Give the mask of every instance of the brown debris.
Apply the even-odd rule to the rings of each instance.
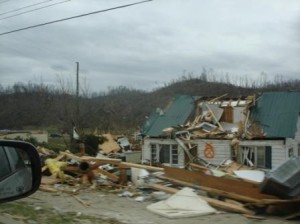
[[[134,169],[144,170],[149,173],[149,177],[154,178],[154,182],[145,182],[142,184],[143,188],[174,194],[182,188],[187,187],[194,189],[200,198],[204,200],[211,206],[224,211],[242,214],[249,219],[257,219],[259,220],[267,218],[261,215],[285,215],[286,219],[293,219],[299,216],[300,197],[291,199],[282,199],[276,196],[262,193],[260,192],[259,183],[255,183],[238,178],[234,176],[234,171],[241,170],[248,170],[253,168],[234,162],[227,164],[220,164],[217,170],[226,173],[222,177],[214,176],[214,171],[208,166],[193,163],[189,163],[188,169],[169,167],[168,166],[158,167],[126,162],[119,159],[114,159],[106,157],[78,156],[73,154],[68,151],[62,152],[56,155],[48,154],[46,149],[38,151],[52,157],[52,161],[56,161],[59,164],[65,164],[59,167],[59,175],[43,176],[40,190],[47,192],[54,193],[64,192],[69,194],[85,207],[90,205],[75,194],[79,194],[82,189],[94,190],[106,188],[113,192],[119,193],[125,189],[129,191],[131,195],[139,195],[136,191],[139,187],[132,185],[132,179],[128,179],[128,171]],[[183,132],[177,137],[185,140],[184,147],[189,148],[189,142],[190,136],[187,132]],[[233,138],[232,145],[235,145],[239,143],[238,139]],[[43,173],[50,169],[49,165],[42,168]],[[62,172],[64,178],[61,178]],[[279,209],[281,213],[277,213]]]

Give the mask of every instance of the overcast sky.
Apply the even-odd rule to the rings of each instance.
[[[145,3],[34,28],[0,36],[0,80],[2,86],[11,86],[16,82],[56,85],[66,82],[76,83],[76,62],[79,62],[80,86],[92,92],[106,91],[109,87],[124,86],[137,89],[151,90],[177,79],[188,73],[192,73],[196,76],[201,74],[203,68],[212,69],[215,75],[221,76],[228,73],[233,81],[246,75],[253,80],[259,79],[263,71],[269,81],[279,75],[291,79],[300,79],[300,0],[155,0]],[[0,0],[0,33],[101,10],[137,2],[133,0],[72,0],[68,1],[60,0],[45,1],[41,0]]]

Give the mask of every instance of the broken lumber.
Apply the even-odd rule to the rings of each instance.
[[[139,164],[125,162],[121,162],[119,165],[120,168],[137,168],[153,171],[159,171],[163,172],[164,170],[164,168],[152,166],[150,166]]]
[[[229,203],[215,199],[210,198],[202,196],[199,196],[200,198],[204,200],[209,204],[214,207],[228,211],[238,213],[251,215],[255,215],[255,212],[246,208]],[[147,186],[157,190],[172,194],[173,194],[179,191],[178,189],[173,188],[165,186],[158,184],[149,184],[145,186]]]
[[[159,179],[166,180],[179,185],[193,188],[198,189],[203,191],[221,196],[227,198],[233,199],[239,201],[253,203],[258,203],[261,201],[250,197],[249,197],[233,193],[207,187],[197,185],[193,184],[183,181],[168,177],[164,176],[155,176]]]
[[[43,185],[40,185],[39,188],[39,190],[46,192],[57,193],[58,191],[58,190],[52,187],[47,186]]]
[[[85,162],[87,161],[100,163],[105,164],[118,164],[122,161],[120,159],[104,158],[100,158],[88,156],[84,156],[80,157],[70,153],[64,152],[60,152],[60,154],[65,155],[67,158],[77,160],[79,162]]]
[[[285,217],[284,219],[288,220],[292,220],[300,217],[300,211],[297,212],[292,214],[291,214]]]
[[[105,170],[98,168],[100,169],[97,169],[93,170],[97,173],[99,173],[105,176],[109,179],[113,181],[113,182],[117,182],[119,179],[120,178],[115,175]]]
[[[190,183],[191,184],[203,187],[208,187],[214,189],[236,194],[250,198],[257,199],[278,199],[276,196],[265,194],[260,193],[259,185],[257,184],[247,182],[237,179],[231,179],[223,178],[205,174],[201,172],[191,171],[179,168],[171,167],[164,166],[164,173],[166,177],[172,178]]]
[[[215,121],[218,125],[220,130],[223,132],[224,132],[224,128],[223,127],[220,123],[218,119],[216,117],[214,113],[210,107],[206,104],[205,105],[209,111],[212,115]]]
[[[257,202],[258,203],[253,203],[253,205],[261,206],[264,205],[262,206],[269,205],[282,205],[286,204],[284,205],[295,204],[300,204],[300,197],[296,197],[298,198],[290,199],[263,199]]]

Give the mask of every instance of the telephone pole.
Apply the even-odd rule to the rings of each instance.
[[[76,62],[77,67],[76,70],[76,116],[75,114],[76,118],[76,122],[78,125],[79,121],[79,62]]]

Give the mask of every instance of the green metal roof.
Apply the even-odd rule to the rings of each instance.
[[[269,138],[294,138],[297,130],[297,123],[300,111],[300,92],[268,92],[263,94],[257,98],[255,106],[251,112],[250,119],[253,120],[258,121],[263,131],[267,134],[266,137]]]
[[[192,96],[184,95],[177,95],[173,100],[171,104],[167,109],[166,111],[157,111],[152,114],[146,122],[145,127],[144,125],[143,135],[145,135],[153,137],[163,136],[164,135],[162,131],[164,129],[170,127],[184,124],[194,108],[194,99]]]

